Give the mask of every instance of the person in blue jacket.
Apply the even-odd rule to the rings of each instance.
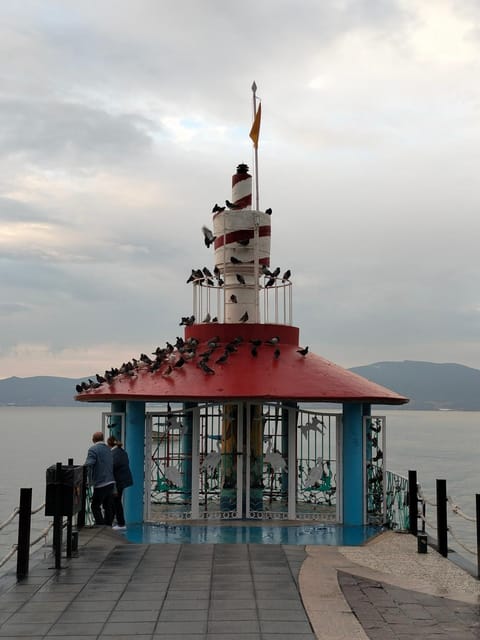
[[[113,497],[115,486],[115,480],[113,470],[113,460],[111,452],[104,440],[104,436],[102,432],[95,432],[92,437],[93,445],[89,448],[85,464],[88,467],[89,483],[93,490],[91,501],[91,509],[96,525],[104,525],[111,526],[113,521],[114,513],[114,504]]]
[[[124,489],[133,485],[133,480],[129,464],[129,460],[127,452],[123,448],[122,443],[117,440],[112,435],[107,439],[107,443],[110,448],[113,460],[113,471],[116,487],[113,498],[114,502],[114,511],[116,519],[116,525],[113,526],[113,529],[120,530],[125,530],[126,528],[122,499]]]

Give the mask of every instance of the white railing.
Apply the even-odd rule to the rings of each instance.
[[[293,319],[292,283],[279,277],[275,278],[266,276],[262,283],[257,286],[246,284],[245,288],[256,289],[255,297],[258,301],[258,322],[265,324],[278,324],[292,326]],[[196,323],[213,322],[225,323],[226,303],[224,286],[219,284],[208,278],[200,277],[192,280],[193,286],[193,309],[192,314]],[[266,287],[272,280],[273,284]]]

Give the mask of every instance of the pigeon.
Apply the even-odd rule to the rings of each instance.
[[[238,302],[237,296],[233,294],[230,297],[230,301],[235,304]]]
[[[230,257],[230,262],[233,264],[240,264],[243,262],[237,258],[233,256]]]
[[[223,212],[225,209],[225,207],[221,207],[216,203],[212,209],[212,213],[221,212]]]
[[[96,375],[96,379],[99,384],[106,382],[106,378],[104,377],[103,377],[97,373]]]
[[[267,208],[265,211],[266,214],[268,215],[272,215],[272,208]]]
[[[208,278],[212,278],[213,276],[209,269],[206,267],[204,267],[202,271],[204,275]]]
[[[200,280],[204,280],[204,275],[201,269],[192,269],[191,275],[190,276],[187,281],[187,284],[193,281]]]
[[[266,341],[265,340],[266,344],[273,346],[277,345],[280,340],[281,339],[277,336],[275,336],[270,339]]]
[[[220,270],[217,265],[215,265],[213,273],[216,278],[219,279],[221,274]]]
[[[239,244],[242,246],[247,246],[249,244],[250,240],[251,239],[247,238],[245,239],[239,240],[238,243]]]
[[[242,208],[241,206],[234,203],[232,203],[228,200],[226,200],[225,203],[228,208],[229,209],[234,210],[238,210]]]
[[[214,323],[218,323],[218,317],[216,316],[212,318],[211,322]]]
[[[174,367],[177,368],[181,368],[185,363],[185,359],[182,357],[180,357],[178,361],[175,363]]]
[[[250,342],[253,346],[257,347],[261,345],[262,344],[262,340],[258,339],[252,339],[254,340],[250,340]]]
[[[207,313],[204,319],[203,318],[203,323],[208,323],[212,320],[211,319],[210,313],[207,312]]]
[[[309,349],[308,345],[307,347],[301,349],[297,349],[297,351],[300,355],[305,356],[306,356],[309,350]]]
[[[287,270],[283,275],[282,280],[282,282],[284,282],[290,279],[291,274],[291,270]]]
[[[279,276],[280,272],[280,267],[277,267],[272,273],[272,277],[274,277],[275,278]]]
[[[83,390],[82,386],[79,383],[78,385],[77,383],[76,388],[77,393],[81,393]]]
[[[201,361],[199,365],[202,370],[207,374],[214,374],[215,372],[214,370],[209,367],[208,366],[205,362]]]
[[[225,363],[228,359],[228,352],[226,352],[220,357],[216,360],[216,364],[221,364]]]
[[[251,350],[251,354],[253,357],[257,357],[258,355],[258,351],[256,347],[254,345]]]
[[[237,281],[241,284],[245,285],[246,283],[245,279],[244,278],[241,274],[236,274]]]
[[[275,278],[271,276],[265,285],[266,288],[272,287],[275,283]]]
[[[216,238],[211,230],[205,226],[202,226],[202,230],[204,237],[204,238],[205,245],[208,249],[212,243],[213,244]]]
[[[244,323],[248,321],[248,312],[246,311],[241,317],[239,320],[240,320],[240,322]]]
[[[277,359],[280,357],[280,349],[276,348],[278,349],[275,349],[274,354],[274,358]]]

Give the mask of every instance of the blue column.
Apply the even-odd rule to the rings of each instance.
[[[111,404],[111,413],[125,413],[126,407],[126,401],[113,401]],[[121,425],[119,421],[115,420],[115,428],[111,430],[111,435],[116,439],[122,441]]]
[[[126,489],[124,494],[125,516],[127,523],[138,523],[143,522],[144,514],[144,485],[145,451],[144,445],[145,435],[145,402],[135,401],[127,401],[126,408],[125,448],[129,456],[130,466],[134,482],[133,486]]]
[[[364,518],[365,490],[363,475],[363,407],[361,403],[343,404],[343,513],[343,525],[364,525]]]

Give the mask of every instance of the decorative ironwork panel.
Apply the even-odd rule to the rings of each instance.
[[[298,479],[297,502],[297,518],[304,519],[317,519],[332,521],[336,519],[336,499],[337,493],[336,470],[336,438],[337,420],[342,419],[339,414],[327,413],[305,410],[298,410],[297,415],[297,475]]]
[[[265,517],[272,518],[276,512],[277,516],[285,519],[288,505],[288,414],[281,404],[252,405],[250,416],[250,516],[259,519],[263,513]]]
[[[408,478],[399,475],[387,470],[386,473],[386,522],[390,529],[401,531],[409,531],[408,487]]]
[[[237,513],[236,495],[237,485],[237,432],[238,406],[234,404],[220,405],[208,404],[200,407],[200,430],[198,447],[199,463],[199,495],[200,517],[207,518],[212,518],[214,513],[220,518],[225,518]]]
[[[124,445],[125,441],[125,413],[102,412],[102,431],[105,437],[107,437],[111,435],[120,440]]]
[[[365,474],[366,486],[366,511],[367,515],[366,520],[367,524],[384,524],[386,517],[385,492],[385,469],[384,465],[385,449],[385,417],[377,416],[364,416],[365,448],[365,462],[366,470]]]
[[[173,509],[180,518],[180,513],[187,511],[186,507],[191,504],[191,428],[192,412],[166,405],[165,410],[154,413],[148,413],[147,418],[150,422],[150,430],[152,439],[151,448],[151,501],[155,504],[179,505],[183,508]]]

